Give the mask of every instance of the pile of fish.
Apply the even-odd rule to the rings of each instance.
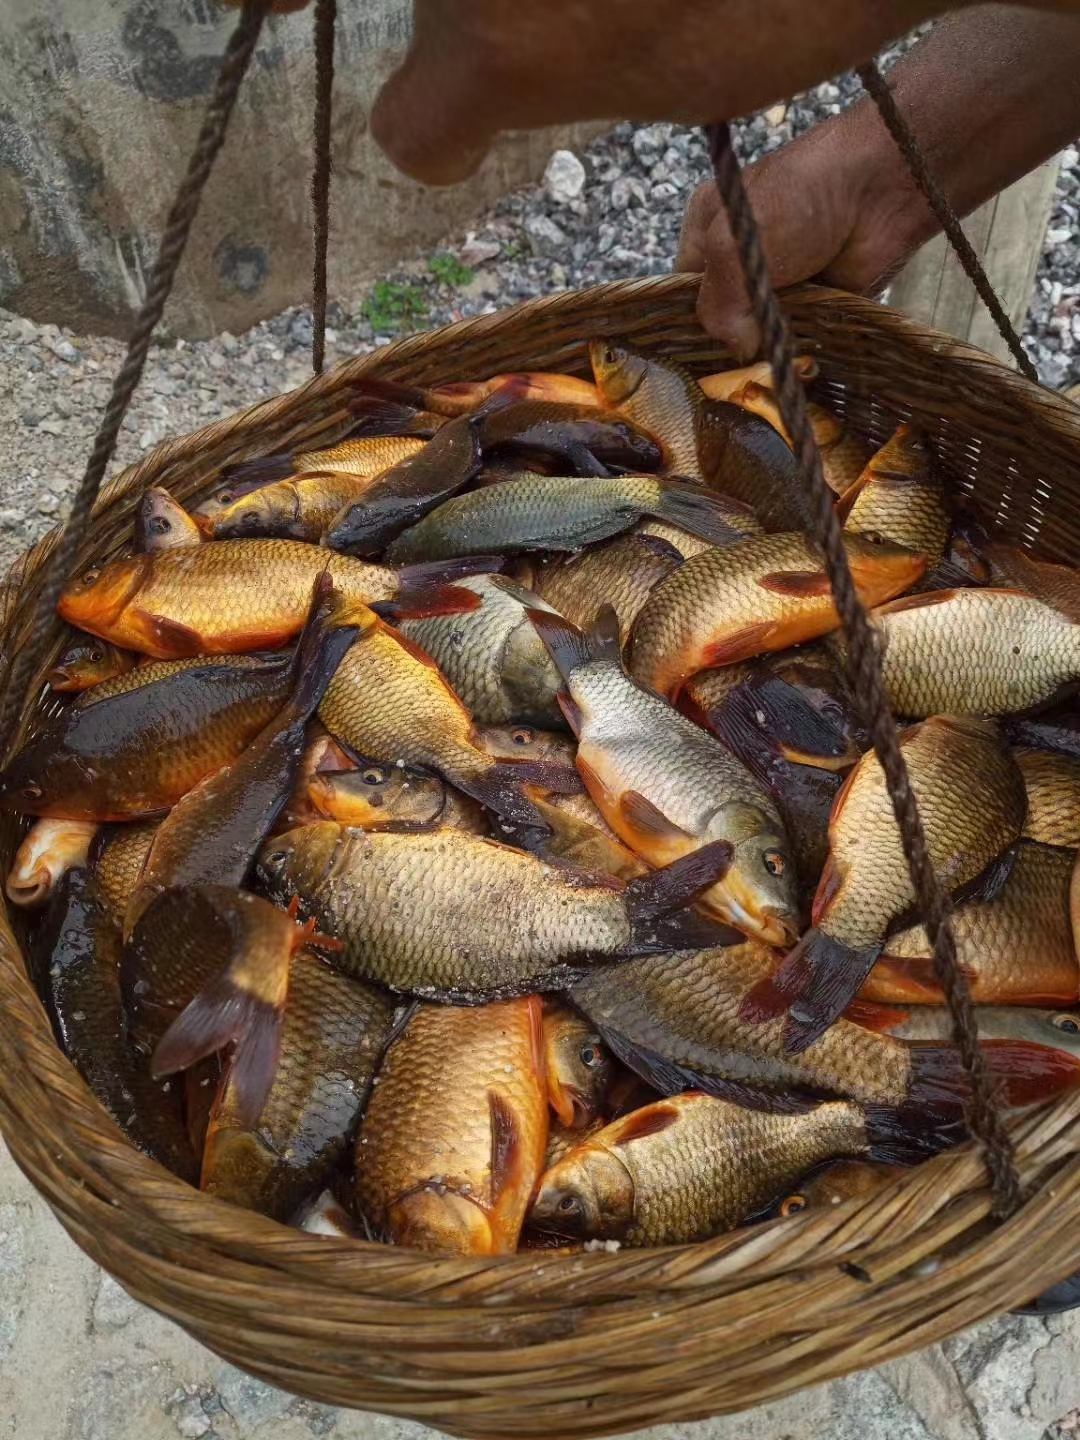
[[[589,347],[594,380],[531,372],[421,389],[367,379],[348,394],[352,430],[332,448],[238,460],[190,513],[161,489],[142,499],[130,551],[73,578],[58,604],[72,641],[49,676],[54,697],[0,778],[0,804],[28,819],[6,891],[31,917],[30,966],[60,1045],[138,1148],[213,1196],[307,1228],[445,1252],[503,1255],[523,1246],[681,1243],[867,1191],[964,1138],[968,1092],[880,767],[845,676],[843,640],[766,366],[695,378],[675,365],[597,340]],[[1080,574],[996,544],[951,499],[931,447],[907,424],[876,450],[813,401],[810,410],[856,584],[881,636],[884,672],[934,864],[953,898],[958,952],[976,998],[987,1062],[1004,1106],[1038,1104],[1080,1084],[1080,971],[1075,940],[1080,803]]]

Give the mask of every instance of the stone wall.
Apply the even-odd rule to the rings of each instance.
[[[166,212],[189,155],[235,14],[214,0],[3,0],[0,4],[0,303],[28,317],[94,332],[123,334],[140,301]],[[313,85],[310,12],[269,19],[199,215],[166,317],[171,333],[191,337],[244,328],[307,296],[311,262],[309,183]],[[564,134],[507,137],[474,181],[448,190],[432,191],[404,179],[385,162],[367,133],[368,109],[377,88],[407,40],[409,7],[405,0],[341,0],[338,31],[330,288],[344,294],[401,257],[431,246],[449,229],[516,184],[537,174]]]

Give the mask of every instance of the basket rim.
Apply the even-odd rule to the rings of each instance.
[[[952,1231],[990,1214],[988,1174],[972,1142],[905,1173],[869,1202],[850,1201],[828,1213],[811,1211],[687,1245],[586,1253],[527,1252],[493,1257],[430,1256],[369,1241],[336,1241],[303,1232],[206,1196],[135,1150],[56,1046],[43,1009],[25,976],[12,988],[4,973],[17,974],[20,948],[8,924],[6,902],[0,920],[0,993],[15,988],[14,1003],[0,1006],[0,1127],[13,1156],[84,1248],[93,1253],[93,1228],[116,1212],[102,1179],[140,1209],[168,1259],[182,1240],[206,1242],[237,1285],[236,1272],[274,1272],[274,1285],[319,1286],[329,1298],[345,1286],[328,1284],[330,1261],[354,1282],[359,1268],[342,1264],[350,1257],[362,1256],[371,1284],[394,1303],[454,1306],[521,1303],[512,1293],[512,1280],[538,1270],[555,1271],[533,1308],[564,1309],[567,1280],[577,1295],[600,1274],[613,1278],[601,1301],[612,1305],[631,1294],[685,1291],[722,1283],[737,1292],[741,1273],[764,1254],[773,1256],[772,1279],[806,1267],[808,1245],[829,1268],[873,1238],[887,1260],[889,1247],[873,1229],[873,1218],[903,1193],[927,1222],[927,1245],[939,1245]],[[675,275],[606,284],[547,296],[401,340],[335,366],[285,395],[264,400],[178,439],[166,440],[110,480],[94,510],[97,518],[116,501],[221,440],[251,435],[267,420],[333,394],[374,371],[389,376],[433,345],[466,349],[472,341],[538,316],[572,317],[584,307],[603,307],[617,320],[617,301],[643,298],[687,304],[698,290],[699,276]],[[782,296],[789,314],[851,316],[862,326],[890,329],[941,363],[993,378],[1002,394],[1080,453],[1080,406],[1024,378],[991,355],[925,327],[871,300],[818,286],[800,286]],[[1080,1096],[1074,1094],[1008,1121],[1030,1177],[1037,1174],[1040,1184],[1003,1228],[1025,1228],[1050,1205],[1052,1185],[1080,1188],[1080,1157],[1073,1134],[1080,1134]],[[25,1131],[27,1114],[45,1115],[93,1110],[98,1130],[69,1126],[60,1151],[53,1136]],[[12,584],[24,587],[55,542],[55,530],[16,563]],[[1057,1264],[1044,1254],[1032,1258],[1031,1272],[1060,1278],[1080,1262],[1062,1245]],[[10,1075],[18,1065],[35,1101],[13,1096]],[[732,357],[703,333],[703,353],[720,364]],[[587,334],[619,334],[619,325],[592,316]],[[65,1190],[74,1174],[81,1180],[80,1209]],[[244,1239],[236,1240],[237,1216],[243,1217]],[[1014,1303],[1025,1297],[1022,1279],[1015,1287]],[[921,1279],[931,1289],[945,1280]]]

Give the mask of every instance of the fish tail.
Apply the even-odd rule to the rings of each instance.
[[[801,1053],[820,1037],[852,1001],[879,953],[880,945],[853,950],[815,928],[805,934],[773,975],[759,982],[744,996],[739,1016],[747,1023],[760,1023],[786,1013],[784,1044],[789,1053]]]
[[[584,633],[569,621],[551,611],[544,611],[526,607],[526,614],[546,648],[564,681],[570,678],[573,672],[590,661],[591,657],[588,641]]]
[[[308,720],[322,700],[325,691],[345,654],[359,634],[359,626],[337,620],[339,599],[329,575],[325,570],[315,581],[311,608],[294,656],[292,692],[288,704],[298,719]]]
[[[651,511],[657,518],[681,528],[716,545],[730,544],[742,537],[726,518],[728,503],[726,498],[717,496],[701,485],[689,480],[671,478],[658,481],[662,493],[655,509]]]
[[[869,1104],[863,1111],[868,1148],[868,1158],[879,1163],[911,1166],[936,1155],[968,1138],[966,1128],[960,1116],[942,1118],[912,1106],[889,1107]]]
[[[992,1040],[981,1042],[980,1047],[990,1073],[997,1086],[1000,1103],[1010,1109],[1047,1101],[1066,1091],[1080,1087],[1080,1058],[1058,1049],[1026,1041]],[[970,1080],[963,1066],[958,1048],[949,1043],[907,1042],[912,1066],[907,1103],[960,1115],[970,1096]]]
[[[482,599],[476,592],[464,586],[449,584],[435,584],[399,589],[396,599],[372,602],[368,607],[385,620],[395,625],[404,620],[474,612],[482,607]]]
[[[259,488],[264,485],[289,478],[295,471],[295,462],[292,453],[287,453],[253,458],[224,468],[222,472],[223,478],[231,484],[240,484],[248,490]]]

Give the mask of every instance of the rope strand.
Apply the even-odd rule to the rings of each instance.
[[[230,39],[188,168],[171,207],[143,303],[132,330],[125,359],[117,375],[82,479],[78,487],[66,525],[50,558],[45,562],[27,643],[18,652],[6,680],[0,712],[0,730],[5,750],[9,750],[26,688],[42,661],[61,591],[70,574],[79,543],[84,538],[104,475],[113,456],[122,423],[143,372],[154,330],[161,318],[208,179],[221,148],[240,88],[272,0],[246,0],[244,10]]]
[[[316,0],[314,24],[314,42],[316,62],[316,90],[314,124],[314,153],[311,186],[313,221],[312,366],[315,375],[324,370],[327,299],[327,263],[329,228],[329,200],[331,173],[331,134],[335,36],[337,0]]]
[[[983,1143],[996,1195],[996,1214],[1008,1214],[1020,1203],[1021,1193],[1012,1140],[999,1115],[993,1085],[978,1041],[977,1026],[967,980],[958,966],[950,919],[951,907],[934,869],[881,675],[877,636],[856,591],[848,565],[832,493],[824,479],[820,456],[809,421],[802,384],[797,377],[790,335],[769,277],[761,240],[726,123],[707,127],[716,185],[727,215],[755,316],[763,337],[762,351],[774,374],[780,412],[793,444],[799,475],[809,507],[810,533],[823,552],[835,603],[848,644],[848,676],[866,719],[898,823],[920,914],[933,946],[935,969],[949,1005],[955,1039],[972,1088],[969,1122],[972,1133]]]
[[[917,140],[876,62],[871,61],[858,68],[857,73],[864,88],[873,100],[885,125],[904,158],[914,180],[933,211],[966,274],[982,300],[1022,374],[1037,384],[1039,378],[1035,366],[1028,356],[950,202],[930,172]]]

